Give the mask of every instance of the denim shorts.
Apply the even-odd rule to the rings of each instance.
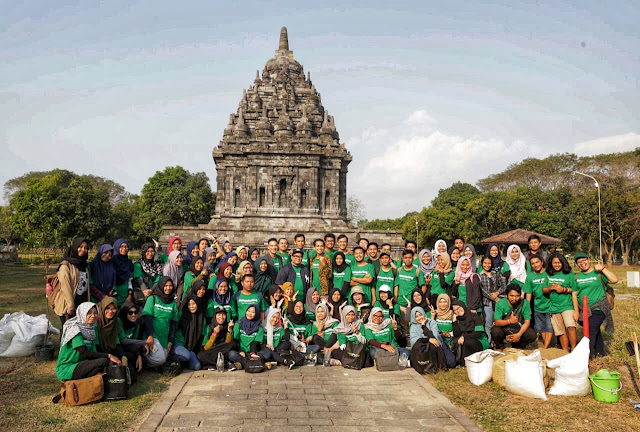
[[[535,315],[535,325],[534,325],[536,333],[553,333],[553,329],[551,321],[551,313],[541,313],[537,311],[534,311]]]

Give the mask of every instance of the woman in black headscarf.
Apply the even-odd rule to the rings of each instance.
[[[213,313],[213,317],[210,321],[209,330],[205,339],[203,349],[196,356],[201,363],[202,367],[216,367],[219,354],[222,354],[223,364],[232,369],[236,367],[229,360],[229,351],[237,348],[236,344],[233,340],[233,330],[234,324],[228,321],[227,310],[223,307],[217,305]]]
[[[340,289],[334,287],[332,290],[330,290],[327,304],[329,308],[331,316],[335,319],[340,319],[341,315],[340,309],[344,303],[346,306],[346,297],[342,295],[342,293]]]
[[[57,275],[60,285],[60,289],[55,298],[54,306],[54,310],[60,319],[62,326],[68,318],[75,316],[75,310],[81,303],[90,301],[89,292],[89,283],[87,271],[88,243],[86,239],[82,237],[78,237],[73,240],[67,251],[63,254],[61,263],[57,270]]]
[[[141,371],[143,365],[142,356],[145,347],[144,336],[144,330],[142,325],[141,312],[137,305],[132,302],[125,302],[120,308],[118,314],[119,339],[130,365],[135,365],[136,371]]]
[[[141,250],[141,259],[134,264],[133,275],[133,302],[140,306],[143,306],[147,298],[151,295],[154,284],[157,283],[162,276],[162,263],[156,260],[156,250],[153,243],[149,242],[142,245]]]
[[[201,364],[197,357],[197,353],[201,350],[203,343],[203,329],[205,321],[205,312],[202,301],[198,297],[190,295],[186,297],[181,310],[181,317],[178,323],[178,328],[176,334],[176,343],[174,351],[178,358],[183,362],[189,362],[189,368],[193,370],[197,370],[201,369]]]
[[[165,363],[167,355],[171,352],[173,344],[175,340],[175,335],[179,314],[175,299],[176,290],[171,276],[163,276],[153,290],[152,296],[149,297],[144,307],[142,317],[145,327],[147,337],[146,344],[149,352],[147,356],[150,366],[159,366]]]
[[[481,317],[477,314],[471,313],[465,304],[459,300],[452,301],[453,321],[453,332],[452,347],[453,351],[456,356],[456,362],[460,365],[464,365],[464,358],[476,352],[489,348],[489,344],[487,336],[484,330],[484,323]]]

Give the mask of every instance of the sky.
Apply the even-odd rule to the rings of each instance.
[[[215,191],[215,167],[210,152],[220,141],[230,113],[235,112],[242,94],[277,48],[281,26],[288,28],[290,50],[310,75],[354,161],[349,165],[348,194],[362,200],[368,219],[395,217],[426,207],[439,191],[457,181],[473,183],[527,157],[542,157],[563,151],[586,155],[640,148],[640,3],[624,1],[570,1],[416,2],[304,2],[116,1],[0,1],[0,183],[28,172],[62,168],[112,179],[138,194],[150,176],[168,166],[180,165],[192,172],[206,172]]]

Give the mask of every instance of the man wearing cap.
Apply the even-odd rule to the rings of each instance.
[[[294,287],[294,292],[297,292],[297,299],[302,300],[306,298],[306,292],[309,288],[310,280],[309,268],[302,265],[303,250],[297,248],[292,251],[291,257],[291,261],[282,268],[278,274],[275,283],[281,287],[286,282],[292,283]]]
[[[389,287],[394,286],[395,279],[398,272],[391,265],[391,259],[390,254],[386,252],[381,252],[379,258],[379,262],[380,266],[376,270],[376,299],[380,300],[379,299],[379,295],[380,287],[384,285],[388,285]]]

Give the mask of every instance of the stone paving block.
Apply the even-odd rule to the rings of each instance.
[[[166,418],[162,422],[162,426],[169,427],[194,427],[192,428],[198,427],[200,423],[200,419],[196,418],[168,418],[164,417]]]
[[[333,424],[331,419],[300,417],[292,417],[294,418],[288,417],[288,425],[307,426],[311,427],[314,426],[332,426]]]

